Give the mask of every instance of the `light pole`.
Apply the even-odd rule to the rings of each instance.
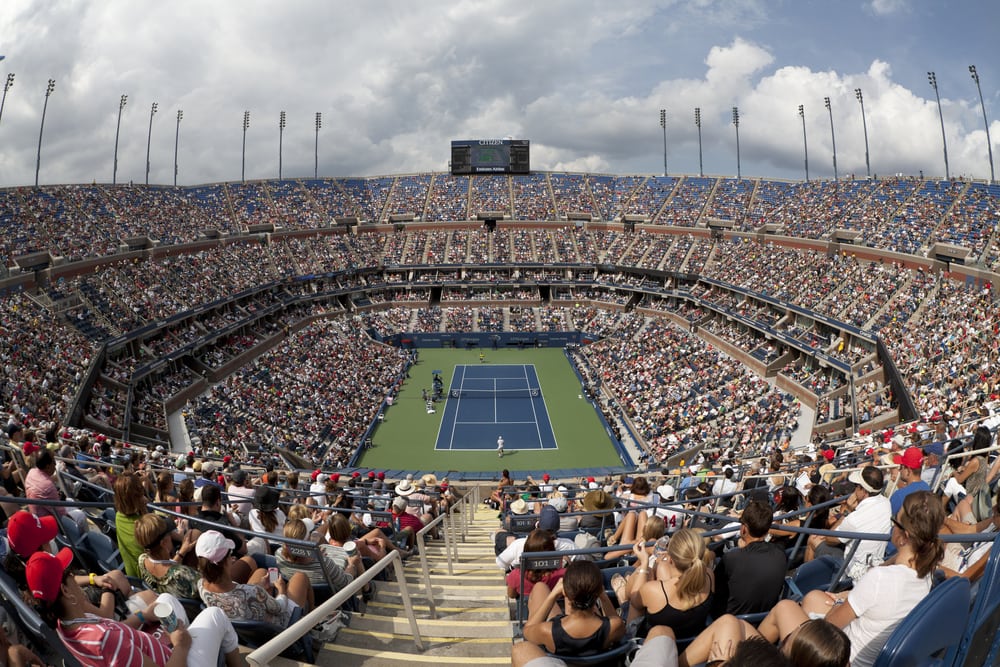
[[[704,176],[703,170],[702,147],[701,115],[700,108],[697,107],[694,109],[695,121],[698,133],[699,155],[699,176],[702,177]]]
[[[250,112],[246,109],[243,116],[242,128],[243,130],[242,152],[241,175],[241,182],[245,182],[245,157],[246,137],[246,133],[250,123]]]
[[[118,153],[118,147],[120,128],[120,124],[123,110],[127,103],[127,95],[123,94],[120,98],[120,102],[116,132],[113,168],[113,178],[112,183],[116,185],[116,178],[118,165],[118,161],[117,157]]]
[[[835,137],[833,118],[831,101],[829,97],[824,97],[824,104],[829,113],[833,156],[833,164],[835,187],[839,180],[838,176]]]
[[[280,111],[279,118],[279,181],[282,180],[282,164],[283,142],[283,131],[286,126],[286,111]]]
[[[314,179],[318,179],[318,141],[319,131],[322,125],[322,116],[321,112],[315,112],[315,135],[314,158]]]
[[[863,125],[865,146],[866,171],[868,179],[871,179],[871,173],[869,151],[869,142],[867,132],[866,117],[862,90],[856,87],[855,91],[856,97],[860,104]]]
[[[176,119],[175,141],[174,162],[174,178],[173,182],[175,187],[177,186],[178,164],[179,129],[180,123],[183,117],[183,111],[178,108]]]
[[[664,165],[664,177],[666,177],[668,172],[667,163],[667,151],[666,128],[666,109],[660,109],[660,123],[663,133],[663,143]]]
[[[149,125],[149,129],[147,139],[146,169],[145,172],[145,183],[148,187],[149,183],[150,159],[151,130],[152,130],[153,117],[157,111],[158,103],[154,101],[151,106]]]
[[[51,94],[54,90],[55,83],[55,79],[49,79],[46,90],[39,135],[38,150],[36,162],[35,187],[38,189],[40,165],[40,155],[43,131],[48,99]]]
[[[986,113],[979,77],[975,65],[970,65],[968,68],[972,78],[975,81],[979,95],[984,119],[990,167],[990,184],[995,183],[994,163],[993,161],[992,148],[989,130],[989,125]],[[2,105],[0,105],[0,113],[2,113]],[[10,79],[13,75],[9,75]]]
[[[2,119],[3,110],[7,93],[14,83],[15,73],[8,73],[4,87],[2,99],[0,99],[0,119]]]
[[[735,127],[736,137],[737,176],[737,180],[741,180],[740,145],[739,140],[739,120],[740,120],[738,108],[737,106],[732,106],[732,122]]]
[[[943,113],[938,88],[935,72],[929,71],[927,74],[929,82],[935,92],[939,113],[939,117],[941,126],[943,145],[943,151],[945,166],[946,180],[950,180],[950,173],[948,161],[946,137],[945,128],[943,120]]]
[[[798,105],[798,113],[801,119],[803,136],[804,151],[805,181],[809,183],[808,153],[806,129],[806,125],[804,111],[804,105]]]

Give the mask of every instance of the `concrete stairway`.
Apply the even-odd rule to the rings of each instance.
[[[453,564],[453,574],[449,576],[443,539],[428,544],[428,563],[437,616],[432,618],[424,593],[419,559],[415,557],[406,562],[406,578],[424,648],[423,652],[417,649],[404,613],[398,585],[395,581],[379,581],[376,598],[368,603],[365,613],[354,613],[350,627],[341,629],[335,642],[321,645],[316,656],[317,664],[341,667],[393,667],[415,664],[509,665],[512,639],[511,607],[506,597],[502,572],[495,566],[495,556],[490,535],[498,526],[496,511],[479,504],[469,529],[467,541],[458,545],[459,557]],[[292,661],[278,661],[276,665],[292,665]]]

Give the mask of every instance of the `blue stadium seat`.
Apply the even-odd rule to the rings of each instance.
[[[967,627],[959,645],[954,651],[954,659],[946,664],[956,667],[976,667],[980,665],[995,664],[1000,650],[1000,586],[1000,536],[997,536],[993,543],[985,570],[974,591],[974,600]]]
[[[950,667],[949,657],[962,638],[969,615],[971,588],[968,580],[960,577],[954,577],[933,588],[930,592],[893,631],[872,667]]]

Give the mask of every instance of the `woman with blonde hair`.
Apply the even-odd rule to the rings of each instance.
[[[676,532],[670,539],[665,553],[654,562],[642,544],[636,544],[633,549],[639,565],[629,583],[629,621],[643,617],[636,634],[644,637],[652,626],[665,625],[671,627],[679,638],[693,637],[705,628],[710,609],[710,601],[714,586],[714,577],[711,567],[715,555],[707,549],[707,540],[699,529],[685,528]],[[655,571],[655,580],[649,580],[650,571]]]

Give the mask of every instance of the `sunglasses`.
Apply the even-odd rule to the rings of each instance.
[[[149,549],[154,547],[158,545],[164,538],[172,534],[176,529],[174,525],[168,523],[168,524],[164,529],[150,544],[145,547],[145,549]]]
[[[906,529],[896,518],[892,517],[891,518],[891,523],[896,527],[902,531],[906,532]]]

